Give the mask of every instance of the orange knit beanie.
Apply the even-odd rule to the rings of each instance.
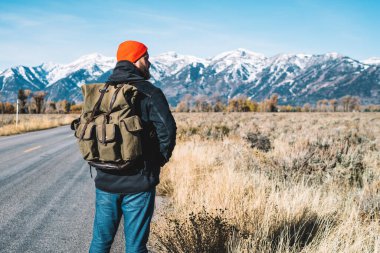
[[[117,61],[127,60],[134,63],[135,62],[143,56],[147,51],[147,47],[142,43],[135,41],[124,41],[119,45],[117,53]]]

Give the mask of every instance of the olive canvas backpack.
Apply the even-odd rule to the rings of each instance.
[[[75,132],[75,136],[79,145],[79,149],[84,159],[92,166],[97,168],[106,169],[126,170],[131,169],[142,156],[141,137],[142,125],[140,117],[136,113],[135,107],[138,91],[132,84],[115,84],[106,83],[104,84],[97,84],[81,85],[84,101],[81,116],[72,122],[71,127]]]

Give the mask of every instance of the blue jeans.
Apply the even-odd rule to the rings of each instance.
[[[122,215],[124,215],[124,225],[125,247],[126,252],[131,253],[148,253],[146,245],[148,240],[151,219],[154,211],[155,188],[148,192],[144,192],[133,194],[119,194],[106,192],[96,188],[96,206],[92,240],[89,252],[92,253],[109,252],[119,225]]]

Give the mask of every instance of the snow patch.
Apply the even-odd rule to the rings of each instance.
[[[8,69],[6,69],[2,74],[1,72],[1,76],[4,76],[4,80],[10,78],[14,76],[14,73],[12,69],[10,68]]]
[[[369,58],[360,62],[370,65],[380,65],[380,57],[373,57]]]
[[[25,68],[22,66],[17,67],[16,69],[21,76],[26,80],[28,80],[28,77],[26,75]]]

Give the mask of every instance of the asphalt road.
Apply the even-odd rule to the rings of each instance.
[[[89,245],[92,237],[92,228],[94,213],[94,183],[90,175],[88,166],[80,155],[73,133],[67,126],[8,137],[0,137],[0,252],[88,252]],[[124,252],[123,225],[122,220],[111,252]],[[93,168],[93,176],[97,175]]]

